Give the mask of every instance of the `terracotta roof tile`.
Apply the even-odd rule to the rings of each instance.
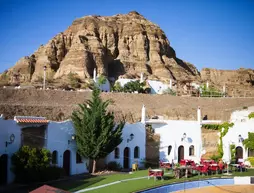
[[[37,117],[21,116],[17,116],[13,119],[18,123],[23,123],[38,124],[48,124],[49,122],[50,121],[43,117]]]
[[[51,192],[64,193],[70,193],[70,192],[59,189],[56,188],[51,186],[45,185],[42,186],[30,192],[31,193],[47,193]]]

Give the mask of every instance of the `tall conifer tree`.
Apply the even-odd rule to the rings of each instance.
[[[110,100],[103,101],[100,96],[100,91],[98,87],[94,86],[91,99],[82,104],[79,104],[79,109],[72,112],[72,119],[76,132],[76,141],[79,154],[83,157],[85,157],[93,160],[93,166],[92,173],[94,173],[96,169],[96,161],[101,158],[105,157],[117,147],[122,141],[122,130],[125,124],[125,120],[123,119],[116,125],[114,118],[114,113],[107,111],[107,106],[113,102]]]

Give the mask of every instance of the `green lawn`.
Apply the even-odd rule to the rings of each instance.
[[[172,175],[166,175],[167,178],[163,181],[159,180],[155,181],[152,177],[149,181],[147,178],[124,182],[95,190],[87,192],[94,193],[127,193],[134,192],[140,190],[158,186],[168,184],[175,182],[181,182],[189,180],[195,180],[204,178],[221,177],[224,175],[201,176],[197,176],[199,175],[186,179],[187,178],[175,179],[174,179]],[[93,187],[113,182],[126,179],[147,176],[148,172],[147,170],[143,170],[143,171],[134,172],[133,174],[115,174],[104,176],[98,176],[85,179],[71,181],[57,184],[54,184],[53,186],[66,190],[73,192],[81,189]],[[232,173],[234,174],[230,176],[254,176],[254,169],[250,170],[247,171],[249,172],[238,172]]]

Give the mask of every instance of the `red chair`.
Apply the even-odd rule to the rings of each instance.
[[[209,169],[212,173],[213,172],[217,173],[218,169],[218,166],[210,166]]]
[[[185,166],[186,165],[186,161],[182,159],[181,161],[180,159],[180,164],[181,166]]]
[[[202,174],[206,174],[205,175],[207,174],[208,175],[209,170],[209,166],[208,165],[204,165],[200,170],[199,172]]]

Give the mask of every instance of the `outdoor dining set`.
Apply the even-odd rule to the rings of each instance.
[[[150,179],[150,177],[154,177],[155,181],[158,177],[159,178],[163,180],[164,172],[166,170],[172,170],[174,174],[175,178],[180,179],[178,178],[184,177],[188,178],[196,174],[202,175],[202,174],[206,175],[213,174],[220,174],[225,172],[225,171],[229,172],[228,171],[230,167],[230,171],[238,171],[242,172],[247,170],[247,168],[242,161],[235,164],[230,164],[229,166],[221,161],[217,162],[213,160],[206,160],[202,159],[201,158],[200,163],[196,163],[192,160],[183,159],[177,164],[173,164],[169,162],[164,162],[160,161],[159,164],[159,169],[149,169],[148,172],[148,179]]]

